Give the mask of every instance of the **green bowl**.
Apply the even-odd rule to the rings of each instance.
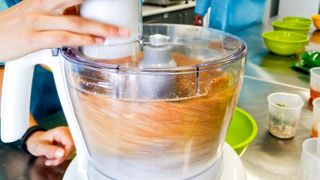
[[[310,27],[312,23],[312,20],[308,18],[300,17],[292,16],[289,16],[285,17],[281,20],[288,22],[294,22],[298,23],[305,24],[305,25]]]
[[[263,39],[266,46],[270,51],[278,55],[288,56],[291,55],[296,54],[302,51],[304,47],[308,42],[309,39],[307,35],[305,35],[298,33],[287,31],[274,31],[270,32],[266,32],[262,34]]]
[[[239,156],[243,154],[245,150],[248,146],[253,140],[256,136],[258,130],[256,122],[250,114],[249,114],[245,111],[237,107],[233,115],[233,118],[229,127],[228,132],[226,138],[227,143],[236,151]]]
[[[299,33],[303,34],[307,34],[308,33],[310,29],[310,25],[308,25],[300,23],[293,22],[287,21],[275,21],[273,22],[272,23],[273,27],[275,31],[290,31]]]

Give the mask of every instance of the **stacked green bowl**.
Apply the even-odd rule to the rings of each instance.
[[[272,23],[273,27],[275,31],[288,31],[295,32],[303,34],[307,34],[309,32],[310,28],[310,26],[306,26],[306,24],[293,22],[287,21],[275,21],[273,22]]]
[[[296,54],[302,51],[304,47],[308,42],[309,40],[308,36],[303,34],[289,31],[272,31],[270,32],[266,32],[262,34],[263,39],[266,46],[270,51],[278,55],[280,55],[287,56]]]
[[[282,19],[282,21],[274,21],[272,24],[275,31],[290,31],[304,34],[308,34],[309,31],[312,23],[311,19],[301,17],[287,16]]]
[[[284,17],[282,20],[286,22],[294,22],[298,23],[303,24],[310,27],[312,23],[312,20],[307,18],[300,17],[290,16],[286,16],[288,17]]]
[[[275,31],[271,32],[266,32],[262,34],[263,39],[266,46],[271,52],[278,55],[287,56],[297,54],[301,52],[306,44],[307,44],[309,40],[308,36],[307,36],[311,26],[312,20],[307,18],[291,16],[287,16],[282,19],[282,21],[276,21],[272,22],[273,27]]]

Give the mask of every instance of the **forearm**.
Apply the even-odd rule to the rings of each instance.
[[[75,0],[54,1],[44,0],[25,0],[0,13],[0,61],[6,61],[13,60],[36,51],[49,48],[64,46],[86,46],[99,45],[103,44],[106,38],[119,37],[129,37],[130,33],[128,29],[117,27],[113,25],[107,24],[73,15],[63,15],[63,12],[66,8],[82,4],[83,1]]]
[[[29,126],[31,127],[37,125],[37,123],[32,114],[33,113],[30,113],[29,118]]]

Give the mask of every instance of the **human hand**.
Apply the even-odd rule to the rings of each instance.
[[[116,36],[129,36],[129,30],[120,28],[111,25],[103,24],[99,22],[90,20],[74,15],[63,15],[63,13],[67,8],[82,4],[84,0],[57,0],[53,1],[47,0],[25,0],[7,10],[0,13],[0,61],[6,61],[11,60],[22,56],[41,49],[50,48],[61,46],[87,46],[99,44],[103,44],[105,38]]]
[[[194,25],[199,26],[203,26],[203,16],[202,16],[198,14],[197,13],[194,17],[193,22]]]
[[[68,127],[59,127],[46,131],[38,131],[34,133],[28,138],[26,143],[28,151],[33,155],[36,156],[42,156],[46,157],[45,165],[50,166],[56,166],[60,164],[64,161],[71,158],[71,156],[74,150],[74,144]]]

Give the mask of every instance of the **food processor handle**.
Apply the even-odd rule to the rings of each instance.
[[[54,67],[54,63],[59,63],[56,57],[52,56],[52,53],[50,49],[39,51],[32,54],[27,55],[21,58],[12,61],[6,62],[5,67],[3,82],[1,104],[1,138],[3,142],[12,142],[17,140],[21,138],[28,128],[29,126],[30,100],[33,74],[34,70],[34,66],[38,64],[43,64],[48,66],[52,69]]]
[[[23,57],[19,59],[7,62],[5,65],[5,69],[4,73],[3,82],[1,102],[1,138],[3,142],[12,142],[20,139],[29,127],[29,121],[31,86],[33,75],[34,67],[37,61],[43,54],[34,53]],[[48,58],[49,56],[45,57],[41,57],[44,59]]]
[[[85,159],[87,151],[84,141],[81,136],[81,132],[76,119],[68,92],[66,82],[63,65],[64,59],[57,56],[53,56],[51,49],[45,49],[28,55],[16,60],[12,61],[6,63],[3,82],[1,105],[1,138],[3,142],[12,142],[20,139],[29,127],[29,119],[30,105],[31,89],[34,67],[35,65],[42,64],[47,66],[52,70],[60,101],[64,112],[67,119],[70,130],[77,149],[77,157],[79,164],[82,168],[86,168]]]

